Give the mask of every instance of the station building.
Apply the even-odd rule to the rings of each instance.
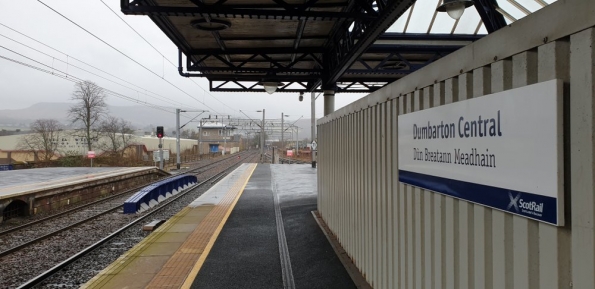
[[[232,125],[216,122],[205,122],[198,126],[199,139],[198,141],[199,151],[201,154],[212,153],[223,153],[227,154],[239,152],[242,141],[242,134],[234,134],[234,132],[237,128]]]

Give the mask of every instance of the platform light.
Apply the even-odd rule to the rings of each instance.
[[[473,2],[472,0],[444,0],[443,4],[439,6],[436,10],[439,12],[447,12],[450,17],[456,20],[460,19],[460,18],[463,14],[465,9],[475,4]]]
[[[278,87],[283,85],[284,84],[280,82],[275,82],[267,81],[263,82],[257,83],[263,86],[265,91],[270,94],[272,94],[276,91]]]

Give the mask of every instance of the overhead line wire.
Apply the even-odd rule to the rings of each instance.
[[[71,77],[65,74],[64,75],[55,73],[52,71],[48,70],[26,63],[7,57],[0,55],[0,59],[1,58],[23,66],[36,70],[70,81],[74,83],[79,83],[84,81],[79,78],[71,75]],[[151,108],[158,109],[170,113],[174,114],[174,112],[170,111],[163,107],[161,107],[145,102],[140,101],[135,99],[99,86],[107,93],[105,94],[113,95],[117,97],[125,99],[147,106]],[[60,71],[58,72],[65,73]]]
[[[64,55],[70,58],[80,62],[95,69],[115,78],[138,88],[146,92],[150,93],[159,97],[165,100],[169,100],[185,106],[186,104],[174,100],[158,94],[154,92],[150,91],[131,82],[114,75],[93,65],[72,56],[66,53],[48,45],[15,29],[8,26],[0,22],[0,26],[3,26],[8,29],[35,42]],[[22,45],[38,52],[46,55],[55,59],[56,58],[29,46],[11,38],[1,34],[0,35],[6,38]],[[63,60],[58,59],[59,61],[64,62]],[[148,94],[144,94],[148,96]]]
[[[5,49],[29,60],[39,64],[53,70],[51,71],[7,57],[0,55],[0,58],[31,68],[40,71],[77,83],[80,82],[84,82],[84,80],[73,75],[52,67],[41,62],[31,58],[12,50],[0,45],[0,47]],[[165,107],[160,106],[146,102],[138,100],[120,93],[99,86],[107,93],[115,96],[121,98],[125,99],[153,108],[168,112],[173,114],[174,112],[169,110]],[[53,71],[57,71],[64,75],[53,73]]]
[[[166,60],[175,68],[177,68],[175,64],[164,55],[147,40],[119,15],[110,7],[102,0],[100,0],[107,8],[123,22],[131,29],[149,45],[159,54]],[[201,86],[192,79],[188,78],[191,81],[200,88],[206,93],[210,95],[211,97],[219,102],[225,106],[233,110],[238,110],[231,107],[214,96]]]
[[[65,74],[65,72],[58,70],[57,71],[63,74],[54,73],[53,71],[48,70],[29,64],[7,57],[0,55],[0,58],[34,69],[72,82],[77,83],[84,82],[84,80],[72,75]],[[135,99],[108,89],[98,86],[102,88],[107,94],[132,101],[152,108],[161,110],[170,113],[175,113],[172,111],[166,109],[168,108],[158,106],[156,105],[141,101]],[[42,63],[39,64],[47,66]],[[35,62],[35,60],[31,60]]]
[[[0,34],[0,36],[7,38],[13,41],[33,50],[63,63],[65,63],[69,66],[71,66],[98,77],[108,81],[124,87],[132,90],[138,93],[142,93],[147,96],[150,97],[154,98],[161,101],[164,101],[172,105],[176,106],[179,105],[166,98],[164,99],[160,99],[153,96],[147,94],[143,92],[117,82],[80,67],[57,58],[44,52],[40,51],[25,44],[19,42],[8,37],[4,35]],[[0,46],[1,47],[8,50],[8,49],[2,46]],[[53,66],[52,69],[54,69]]]
[[[37,0],[37,1],[56,13],[64,18],[73,24],[89,34],[97,39],[111,48],[115,50],[124,56],[137,64],[153,74],[161,78],[162,78],[154,72],[143,65],[129,56],[113,46],[94,34],[86,29],[67,17],[51,7],[46,4],[40,0]]]
[[[157,74],[156,73],[124,53],[100,38],[83,27],[67,17],[51,7],[40,0],[37,1],[67,20],[73,24],[102,42],[137,64],[161,79],[174,87],[183,93],[187,95],[211,110],[215,111],[215,110],[193,96],[183,90],[174,84],[162,77]]]
[[[156,48],[147,40],[138,32],[128,23],[110,7],[102,0],[100,0],[107,8],[123,22],[131,29],[140,37],[149,45],[158,53],[165,59],[172,64],[174,64],[168,59]]]

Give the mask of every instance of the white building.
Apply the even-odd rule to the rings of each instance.
[[[60,155],[74,155],[78,154],[82,155],[86,155],[88,150],[86,138],[72,135],[72,132],[67,132],[60,134],[59,138],[54,140],[59,145],[57,150]],[[22,135],[0,136],[0,150],[5,151],[15,151],[25,149],[19,147],[19,142],[22,137],[26,136],[26,134],[20,134]],[[147,151],[151,151],[158,150],[159,139],[155,136],[141,136],[131,135],[130,144],[140,144],[145,145]],[[187,150],[195,150],[198,144],[198,140],[188,139],[180,139],[180,150],[183,152]],[[168,137],[163,137],[163,149],[169,150],[172,152],[176,152],[176,138]],[[109,140],[103,136],[94,146],[93,149],[99,156],[102,152],[100,143],[107,143]]]

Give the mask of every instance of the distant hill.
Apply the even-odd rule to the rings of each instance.
[[[37,119],[55,119],[66,125],[69,123],[68,116],[68,111],[72,104],[70,103],[38,103],[24,109],[6,110],[0,110],[0,126],[20,124],[28,124]],[[142,106],[108,106],[109,115],[130,121],[135,128],[142,128],[160,125],[175,127],[175,113],[171,113]]]
[[[25,109],[17,109],[13,110],[5,109],[0,110],[0,126],[9,125],[24,124],[24,128],[30,123],[37,119],[55,119],[64,123],[66,122],[66,112],[71,104],[64,103],[39,103]]]
[[[73,105],[70,103],[57,103],[45,102],[36,104],[24,109],[16,109],[12,110],[6,109],[0,109],[0,127],[5,128],[27,128],[29,124],[37,119],[55,119],[66,125],[69,125],[68,114],[68,109]],[[135,128],[146,131],[150,131],[154,127],[161,125],[165,127],[166,132],[172,131],[175,126],[175,113],[158,110],[143,106],[109,106],[109,115],[130,121]],[[310,138],[310,119],[299,119],[296,124],[300,128],[299,135],[299,139]],[[194,128],[197,124],[192,126],[190,124],[184,128]],[[182,118],[181,123],[185,123],[189,120]]]

